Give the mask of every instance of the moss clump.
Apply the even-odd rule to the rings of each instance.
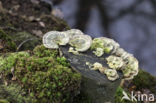
[[[2,51],[6,52],[4,51],[15,51],[16,49],[16,45],[8,35],[1,29],[0,30],[0,43],[2,46],[2,48],[3,46]]]
[[[64,66],[70,66],[70,65],[67,61],[65,57],[57,57],[56,59],[58,63],[59,63]]]
[[[75,92],[79,89],[81,78],[80,74],[73,72],[69,66],[65,58],[61,57],[58,56],[58,51],[56,50],[52,50],[44,48],[41,44],[41,46],[37,46],[33,51],[32,53],[27,53],[30,55],[26,55],[18,56],[20,55],[15,53],[10,54],[15,56],[12,56],[12,58],[9,56],[4,58],[4,62],[0,68],[1,71],[4,75],[3,76],[5,80],[10,81],[8,77],[9,77],[11,73],[15,79],[16,77],[16,83],[20,85],[24,91],[28,94],[33,98],[35,102],[40,103],[50,103],[48,102],[55,103],[62,103],[66,102],[71,99],[71,98]],[[12,67],[14,67],[14,71],[12,73],[11,70]],[[4,64],[5,65],[7,66],[5,68]],[[9,61],[8,63],[5,61]]]
[[[133,79],[132,84],[134,84],[135,85],[137,90],[148,89],[155,94],[156,94],[156,87],[155,89],[156,83],[156,77],[155,77],[148,73],[140,69],[140,70],[137,76]]]
[[[42,45],[38,45],[40,46],[36,46],[33,51],[34,55],[34,56],[41,57],[51,57],[56,58],[58,55],[58,50],[54,49],[50,49],[46,48]]]
[[[27,94],[26,93],[24,90],[22,90],[20,86],[16,84],[12,84],[7,86],[0,84],[0,103],[33,103],[34,102],[32,97],[26,96],[22,96]]]
[[[17,52],[19,53],[14,53],[6,54],[3,58],[1,55],[0,60],[1,60],[0,67],[0,73],[3,72],[7,75],[8,72],[10,72],[9,69],[10,71],[12,67],[13,68],[16,64],[18,59],[22,59],[24,57],[28,57],[31,55],[27,52]]]

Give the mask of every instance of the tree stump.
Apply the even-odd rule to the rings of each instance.
[[[85,52],[81,53],[78,55],[73,54],[68,52],[69,48],[69,46],[61,46],[60,48],[63,54],[70,63],[72,68],[78,72],[82,75],[81,92],[82,92],[88,95],[88,96],[91,100],[94,103],[114,103],[114,98],[116,90],[119,85],[121,81],[122,77],[121,73],[117,73],[121,76],[120,77],[118,80],[112,81],[108,80],[106,76],[98,71],[90,70],[86,63],[87,62],[94,64],[95,62],[99,62],[100,63],[104,66],[108,67],[108,65],[106,63],[105,58],[110,55],[105,55],[101,57],[97,57],[93,54],[91,50],[89,50]]]

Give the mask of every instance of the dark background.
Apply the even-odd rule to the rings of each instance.
[[[43,0],[49,2],[51,5],[53,10],[53,14],[66,20],[71,27],[72,28],[76,28],[80,29],[85,33],[92,36],[93,37],[99,37],[103,36],[112,38],[116,40],[121,46],[123,48],[134,55],[139,61],[140,63],[140,68],[141,68],[149,72],[154,75],[156,75],[156,68],[155,70],[156,64],[156,0]]]

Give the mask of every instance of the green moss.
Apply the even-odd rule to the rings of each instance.
[[[34,55],[38,57],[51,57],[56,58],[56,57],[58,54],[58,50],[54,49],[50,49],[46,48],[42,45],[38,45],[40,46],[36,46],[36,47],[33,51]]]
[[[8,101],[4,99],[0,99],[0,103],[10,103]]]
[[[43,101],[43,99],[47,99],[47,103],[49,101],[56,101],[64,97],[66,98],[67,97],[66,92],[71,92],[78,88],[76,87],[78,81],[76,80],[79,78],[75,78],[76,75],[72,72],[70,68],[65,67],[61,65],[58,65],[54,60],[54,59],[46,57],[41,58],[37,58],[33,57],[28,59],[27,59],[24,64],[26,66],[21,66],[21,64],[24,62],[20,60],[18,63],[19,65],[15,65],[17,66],[15,72],[16,77],[19,78],[19,82],[23,82],[21,83],[23,84],[25,89],[29,89],[30,91],[34,93],[35,96],[38,100]],[[65,90],[66,89],[68,90]]]
[[[16,83],[18,83],[30,96],[34,98],[34,101],[36,101],[40,103],[49,103],[47,102],[55,103],[57,102],[62,103],[67,102],[78,89],[79,91],[79,89],[81,78],[80,74],[76,73],[72,71],[69,65],[64,57],[59,57],[58,55],[58,51],[56,50],[47,49],[42,45],[36,47],[31,54],[27,52],[20,53],[14,53],[10,54],[10,56],[5,57],[4,60],[5,61],[0,68],[1,72],[5,74],[6,75],[3,75],[5,79],[6,80],[10,81],[8,77],[9,77],[11,73],[12,75],[11,68],[14,67],[14,71],[13,76],[17,78]]]
[[[0,71],[1,72],[5,71],[6,75],[9,71],[10,73],[11,67],[12,69],[15,65],[18,59],[21,59],[23,57],[29,57],[30,56],[29,53],[25,52],[17,52],[19,53],[14,53],[6,54],[6,55],[5,59],[4,57],[0,57],[1,62],[0,65],[1,66]]]
[[[140,70],[137,76],[135,76],[132,82],[137,88],[136,87],[137,90],[148,89],[155,94],[156,94],[155,88],[156,90],[155,85],[156,87],[156,77],[155,77],[148,73],[140,69]]]
[[[68,66],[67,67],[71,65],[67,62],[67,61],[65,57],[57,57],[56,59],[58,63],[59,63],[64,66]]]
[[[33,97],[29,98],[31,97],[26,96],[26,93],[26,92],[22,90],[20,86],[16,84],[11,84],[7,86],[0,84],[0,103],[33,103],[34,101],[33,102]],[[24,94],[25,96],[23,96]]]
[[[134,102],[126,100],[122,100],[123,95],[123,91],[124,91],[122,87],[121,89],[120,85],[117,89],[115,96],[115,103],[137,103],[135,102]],[[129,95],[129,93],[127,91],[126,93]]]
[[[12,37],[9,37],[1,28],[0,31],[0,38],[2,43],[0,44],[2,44],[4,48],[3,47],[3,51],[15,51],[16,49],[16,45],[11,38]]]

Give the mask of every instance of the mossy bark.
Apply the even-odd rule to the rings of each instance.
[[[51,10],[49,9],[49,5],[43,2],[39,1],[39,4],[35,4],[30,1],[32,0],[26,0],[28,1],[22,0],[13,0],[15,1],[9,0],[1,0],[0,3],[1,8],[0,13],[0,47],[1,51],[0,52],[7,51],[7,52],[11,51],[32,50],[36,45],[41,44],[41,40],[40,38],[47,32],[53,30],[61,31],[69,29],[69,27],[64,20],[61,19],[56,17],[51,14]],[[8,39],[6,40],[6,37],[4,37],[4,35],[7,36]],[[2,42],[5,40],[9,42]],[[6,49],[7,46],[10,49]],[[4,47],[5,47],[5,48],[1,48]],[[3,34],[3,38],[2,36]]]
[[[149,89],[150,91],[156,95],[156,77],[151,75],[151,74],[145,71],[140,69],[140,70],[137,76],[132,80],[132,84],[136,86],[136,90]]]
[[[16,45],[11,38],[12,37],[9,37],[1,28],[0,31],[0,41],[1,39],[0,44],[0,52],[2,52],[15,51],[16,49]]]

